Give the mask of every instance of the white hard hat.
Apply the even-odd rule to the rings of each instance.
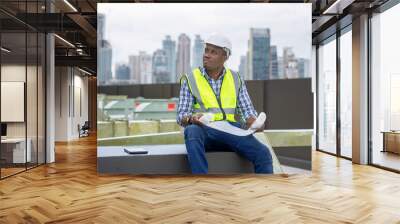
[[[228,38],[225,37],[225,36],[218,34],[213,34],[209,36],[209,38],[204,42],[206,43],[214,45],[223,48],[227,53],[228,58],[231,55],[232,45]]]

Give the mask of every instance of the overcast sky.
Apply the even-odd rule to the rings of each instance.
[[[250,28],[269,28],[271,33],[271,45],[278,45],[278,55],[282,56],[282,48],[286,46],[292,46],[296,57],[311,58],[311,4],[245,3],[173,3],[98,3],[98,12],[105,14],[106,19],[105,32],[105,38],[110,41],[113,49],[113,64],[128,61],[128,56],[143,50],[151,54],[157,49],[162,48],[162,41],[166,35],[171,35],[172,39],[176,41],[180,33],[186,33],[191,39],[192,46],[196,34],[200,34],[201,38],[205,39],[211,34],[216,32],[227,36],[231,41],[233,46],[231,58],[227,62],[227,66],[233,69],[238,69],[241,55],[245,55],[247,50]]]

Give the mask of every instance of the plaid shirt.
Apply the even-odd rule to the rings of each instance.
[[[184,79],[181,86],[180,93],[179,102],[177,112],[177,123],[182,126],[181,121],[183,117],[193,114],[193,106],[196,101],[195,97],[191,93],[185,80]],[[258,117],[257,113],[254,108],[251,100],[246,88],[245,84],[246,83],[242,81],[241,87],[239,91],[237,103],[238,107],[237,108],[241,115],[242,119],[246,120],[251,116]],[[201,72],[207,80],[214,91],[219,100],[220,91],[222,83],[223,78],[225,74],[225,68],[222,72],[222,75],[216,80],[212,79],[206,72],[204,67],[200,67]],[[238,77],[242,80],[240,76]]]

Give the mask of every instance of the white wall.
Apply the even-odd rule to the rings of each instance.
[[[55,124],[56,126],[55,141],[67,141],[79,138],[78,128],[78,124],[83,125],[88,119],[88,78],[75,68],[67,67],[56,67],[56,78],[55,109]],[[80,104],[81,106],[81,114],[79,108]]]
[[[68,74],[70,70],[66,67],[56,67],[55,70],[55,141],[68,141],[68,119],[69,115],[68,111],[69,103],[68,104],[69,99],[68,92],[69,92],[68,87],[69,89],[70,78]]]
[[[44,105],[45,96],[44,83],[44,75],[40,66],[33,66],[29,65],[27,66],[19,64],[3,64],[1,67],[1,82],[24,82],[26,85],[26,102],[22,102],[23,106],[19,109],[8,107],[2,107],[1,109],[3,113],[16,113],[11,110],[22,110],[21,113],[26,114],[27,117],[20,122],[7,122],[7,138],[24,138],[25,134],[29,140],[33,161],[36,162],[36,158],[38,158],[40,163],[44,163],[45,144],[44,137],[45,132],[44,128],[45,124]],[[18,92],[24,95],[24,88]],[[3,94],[11,94],[3,91],[6,89],[1,89]],[[2,95],[2,98],[8,98],[11,96]],[[37,152],[40,155],[37,157]]]
[[[37,119],[36,108],[37,106],[41,107],[43,104],[37,105],[37,100],[36,89],[37,81],[32,77],[36,77],[36,68],[35,66],[15,65],[2,65],[1,70],[1,81],[8,82],[26,82],[25,78],[27,71],[28,75],[27,99],[27,117],[28,125],[28,137],[31,132],[36,129],[36,123]],[[25,128],[26,122],[7,122],[8,125],[7,130],[8,137],[25,137]],[[1,108],[1,110],[8,110],[11,108]],[[7,97],[6,95],[1,97]],[[36,130],[35,133],[36,136]]]
[[[72,112],[71,127],[72,127],[71,134],[75,138],[79,136],[78,129],[78,124],[83,125],[85,121],[88,121],[88,79],[85,75],[85,77],[79,75],[74,75],[74,96],[71,96],[74,98],[75,104],[74,108],[72,108]],[[76,70],[75,69],[75,74],[76,74]]]
[[[1,81],[16,81],[25,82],[26,69],[25,65],[2,65],[1,68]],[[25,137],[25,123],[23,122],[8,122],[7,125],[7,136],[10,137]],[[7,108],[1,108],[1,110],[7,110]]]

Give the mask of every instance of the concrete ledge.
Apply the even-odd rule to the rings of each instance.
[[[136,147],[147,151],[150,153],[143,155],[130,155],[124,152],[122,147],[98,147],[97,169],[99,173],[118,174],[186,174],[191,173],[189,164],[187,160],[187,155],[185,146],[182,144],[177,145],[157,145]],[[249,173],[254,173],[253,164],[234,152],[207,152],[206,155],[208,161],[210,174],[226,174]]]
[[[186,151],[182,132],[173,132],[116,137],[98,139],[98,171],[101,173],[120,173],[143,174],[177,174],[190,172],[186,155]],[[305,169],[311,169],[311,143],[312,131],[306,130],[270,130],[263,133],[256,133],[255,137],[265,144],[270,148],[274,161],[274,173],[283,173],[280,163],[285,165]],[[253,173],[253,168],[251,163],[233,152],[209,152],[207,155],[210,173]],[[129,155],[123,152],[123,146],[152,148],[158,152],[147,155]],[[177,155],[171,152],[179,152]]]
[[[298,168],[311,170],[312,161],[311,146],[305,146],[301,147],[274,147],[274,150],[279,160],[282,165],[285,165]]]

